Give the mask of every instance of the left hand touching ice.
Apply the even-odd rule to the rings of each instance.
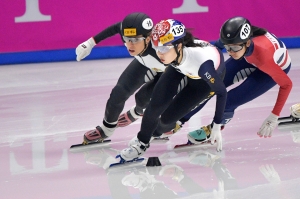
[[[211,144],[214,144],[215,140],[217,143],[217,151],[221,151],[222,149],[222,141],[221,128],[221,124],[217,124],[215,123],[214,122],[213,127],[211,131],[210,140],[211,140]]]
[[[260,137],[271,137],[274,130],[278,124],[278,116],[272,113],[265,119],[265,120],[257,133]]]

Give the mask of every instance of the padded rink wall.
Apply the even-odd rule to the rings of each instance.
[[[0,33],[0,65],[11,64],[43,62],[66,61],[76,60],[75,49],[78,45],[107,27],[117,22],[122,21],[127,14],[134,12],[143,12],[148,14],[152,18],[154,23],[158,22],[162,19],[173,18],[179,20],[184,23],[187,28],[192,28],[195,36],[201,39],[209,41],[214,41],[218,39],[219,31],[222,24],[229,18],[235,16],[243,16],[249,19],[253,25],[266,28],[271,32],[284,41],[288,48],[300,48],[300,16],[299,11],[300,5],[300,1],[290,0],[280,1],[264,0],[240,1],[230,0],[222,1],[200,0],[155,0],[147,1],[111,0],[107,1],[101,0],[91,0],[87,1],[75,0],[1,0],[0,5],[1,30]],[[101,42],[94,48],[92,52],[86,59],[94,59],[117,58],[130,57],[127,51],[122,43],[119,34]]]

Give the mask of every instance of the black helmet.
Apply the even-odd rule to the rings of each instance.
[[[251,24],[250,24],[249,20],[243,17],[233,17],[235,18],[228,19],[222,26],[220,32],[220,39],[222,43],[226,45],[227,44],[243,43],[247,42],[252,34]]]
[[[153,27],[153,23],[150,17],[147,15],[143,13],[137,12],[138,13],[133,13],[126,16],[122,22],[121,30],[122,34],[122,36],[130,36],[143,35],[144,37],[148,36],[151,31]]]

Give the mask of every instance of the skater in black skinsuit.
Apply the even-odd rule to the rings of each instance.
[[[119,33],[130,55],[134,57],[132,61],[123,72],[114,88],[112,90],[106,105],[105,113],[102,125],[97,126],[96,129],[88,131],[84,135],[84,144],[95,142],[100,142],[112,135],[117,126],[121,127],[129,124],[139,118],[140,118],[150,99],[153,88],[162,73],[165,69],[165,65],[160,61],[150,43],[150,35],[153,25],[153,23],[149,16],[143,13],[132,13],[125,17],[123,21],[115,24],[102,31],[98,34],[78,46],[76,50],[77,57],[77,61],[79,61],[88,55],[96,44],[105,39]],[[139,89],[140,89],[135,96],[136,100],[136,106],[120,116],[126,101],[131,95]]]

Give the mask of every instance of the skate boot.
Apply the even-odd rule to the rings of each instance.
[[[84,140],[82,144],[85,145],[92,143],[99,142],[104,142],[102,141],[108,137],[109,136],[106,136],[103,130],[100,126],[97,126],[96,129],[92,130],[89,131],[84,134]]]
[[[171,130],[171,131],[163,133],[160,137],[161,138],[166,138],[170,137],[175,134],[175,133],[180,131],[182,127],[182,123],[179,121],[177,121],[175,125],[174,129]]]
[[[136,121],[138,119],[142,117],[142,115],[137,114],[135,111],[135,106],[130,109],[130,110],[125,113],[121,114],[118,119],[117,127],[123,127],[127,126],[132,123]]]
[[[199,129],[188,133],[187,135],[189,142],[193,143],[194,144],[200,144],[209,141],[212,127],[210,126],[212,125],[206,125],[208,126],[204,126]],[[221,129],[222,131],[225,127],[223,124],[221,127]]]
[[[146,152],[147,148],[149,148],[150,145],[148,144],[146,144],[138,140],[138,142],[137,143],[130,146],[128,147],[130,148],[123,149],[120,154],[122,160],[126,161],[130,161],[138,159],[141,156]]]
[[[140,142],[138,138],[137,137],[136,135],[135,137],[130,140],[128,144],[129,148],[130,147],[134,145],[136,145]],[[149,142],[149,143],[154,139],[156,138],[152,136]]]
[[[196,130],[188,133],[187,136],[189,141],[194,144],[200,144],[205,142],[209,140],[211,132],[211,125],[206,125],[208,126],[204,126],[199,129]]]

